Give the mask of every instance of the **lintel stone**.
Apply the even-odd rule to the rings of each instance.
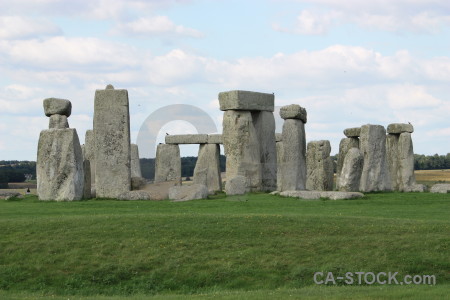
[[[354,128],[348,128],[343,131],[345,136],[349,138],[354,137],[360,137],[361,131],[361,127],[356,127]]]
[[[307,114],[306,109],[296,104],[292,104],[285,106],[281,107],[280,111],[280,115],[282,119],[298,119],[305,123],[307,122]]]
[[[229,110],[259,111],[274,111],[274,94],[247,91],[239,90],[233,90],[219,93],[219,98],[220,110],[224,111]]]
[[[44,99],[43,103],[45,114],[48,117],[55,114],[64,115],[68,117],[72,114],[71,113],[72,106],[70,101],[65,99],[53,98],[46,98],[48,99]]]
[[[208,141],[208,135],[206,134],[184,134],[182,135],[166,135],[165,139],[165,143],[168,144],[206,144]]]
[[[407,132],[408,133],[413,133],[414,131],[413,125],[412,124],[398,123],[391,123],[393,124],[389,124],[387,128],[387,133],[392,134],[399,134]]]
[[[222,134],[209,134],[207,139],[207,143],[210,144],[223,144],[222,138]]]

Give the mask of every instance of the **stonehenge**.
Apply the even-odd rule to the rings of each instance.
[[[67,118],[71,113],[71,103],[69,100],[53,98],[44,99],[44,107],[45,115],[49,117],[57,116],[54,120],[59,118],[66,121],[53,123],[50,120],[49,129],[41,131],[38,144],[36,169],[37,177],[37,189],[39,200],[73,201],[82,199],[84,195],[85,178],[84,161],[81,147],[76,129],[68,128]],[[57,126],[53,125],[60,124]]]
[[[333,161],[331,157],[331,145],[328,140],[306,141],[305,125],[307,121],[307,110],[298,104],[287,105],[280,108],[279,114],[283,121],[282,133],[275,133],[274,102],[276,97],[272,94],[238,90],[218,93],[220,108],[223,112],[222,134],[186,134],[166,135],[164,143],[157,145],[156,151],[154,184],[171,183],[163,197],[177,201],[205,198],[209,195],[224,190],[227,195],[240,195],[250,192],[274,192],[306,199],[344,199],[362,196],[357,192],[395,191],[409,192],[425,190],[424,186],[416,183],[414,175],[414,156],[412,138],[413,128],[412,124],[392,123],[387,126],[367,124],[357,127],[343,129],[344,137],[339,144],[339,153],[336,165],[336,191],[333,191]],[[73,201],[95,197],[127,200],[154,199],[141,172],[138,146],[130,142],[130,124],[128,92],[124,89],[115,89],[111,84],[104,89],[95,91],[93,129],[85,132],[85,144],[81,146],[75,128],[69,128],[68,118],[72,111],[72,104],[68,99],[48,98],[43,101],[45,115],[49,118],[48,129],[41,132],[38,147],[37,174],[39,200]],[[198,156],[194,171],[192,184],[182,185],[180,145],[199,145]],[[226,182],[223,186],[220,168],[220,148],[223,144],[226,160]],[[436,191],[447,191],[445,187],[436,187]]]

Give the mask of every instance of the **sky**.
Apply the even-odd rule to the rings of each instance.
[[[307,109],[308,121],[305,127],[307,140],[330,140],[333,154],[337,153],[344,129],[368,124],[413,123],[415,131],[412,135],[415,153],[429,155],[450,153],[450,0],[307,0],[303,1],[287,0],[76,0],[0,0],[0,160],[36,160],[39,132],[48,128],[48,118],[44,115],[43,99],[53,97],[67,99],[72,102],[72,114],[69,118],[70,127],[76,128],[82,145],[86,130],[92,129],[95,90],[103,89],[110,83],[117,89],[127,89],[130,103],[131,142],[135,144],[142,125],[147,118],[173,105],[189,105],[197,107],[208,114],[215,124],[214,132],[220,133],[223,113],[219,110],[218,93],[237,89],[275,94],[275,106],[298,104]],[[168,115],[166,123],[157,128],[157,142],[163,142],[165,133],[174,134],[197,133],[195,125]],[[197,155],[198,146],[182,146],[181,156]],[[154,149],[140,152],[140,157],[154,157]],[[277,132],[281,132],[282,121],[276,111]]]

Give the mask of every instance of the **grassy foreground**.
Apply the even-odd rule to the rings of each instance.
[[[412,193],[373,193],[360,200],[332,201],[306,201],[263,194],[229,197],[221,195],[209,199],[186,202],[171,202],[96,200],[67,203],[40,202],[33,196],[14,201],[0,201],[0,299],[68,299],[130,299],[142,299],[155,294],[157,299],[176,299],[189,297],[193,299],[250,299],[321,298],[350,299],[422,298],[439,299],[448,294],[450,286],[450,197],[446,194]],[[313,273],[320,272],[332,272],[336,276],[344,276],[346,272],[399,272],[399,280],[405,275],[436,275],[436,285],[346,285],[342,282],[325,286],[314,284]]]

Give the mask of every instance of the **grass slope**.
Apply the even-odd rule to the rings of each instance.
[[[370,299],[390,295],[400,298],[417,295],[431,298],[446,294],[449,286],[450,200],[447,194],[411,193],[373,193],[360,200],[334,201],[306,201],[263,194],[229,197],[218,195],[214,199],[185,202],[171,202],[95,200],[68,203],[40,202],[33,196],[17,201],[0,201],[0,297],[14,299],[14,295],[20,298],[55,295],[99,296],[123,298],[132,295],[158,295],[163,299],[174,297],[166,294],[184,295],[206,293],[205,297],[259,299],[266,294],[272,294],[271,298],[282,298],[286,295],[316,297],[327,295]],[[399,272],[400,277],[408,274],[437,275],[437,286],[318,286],[313,283],[313,274],[318,271],[332,272],[337,276],[350,272]]]

